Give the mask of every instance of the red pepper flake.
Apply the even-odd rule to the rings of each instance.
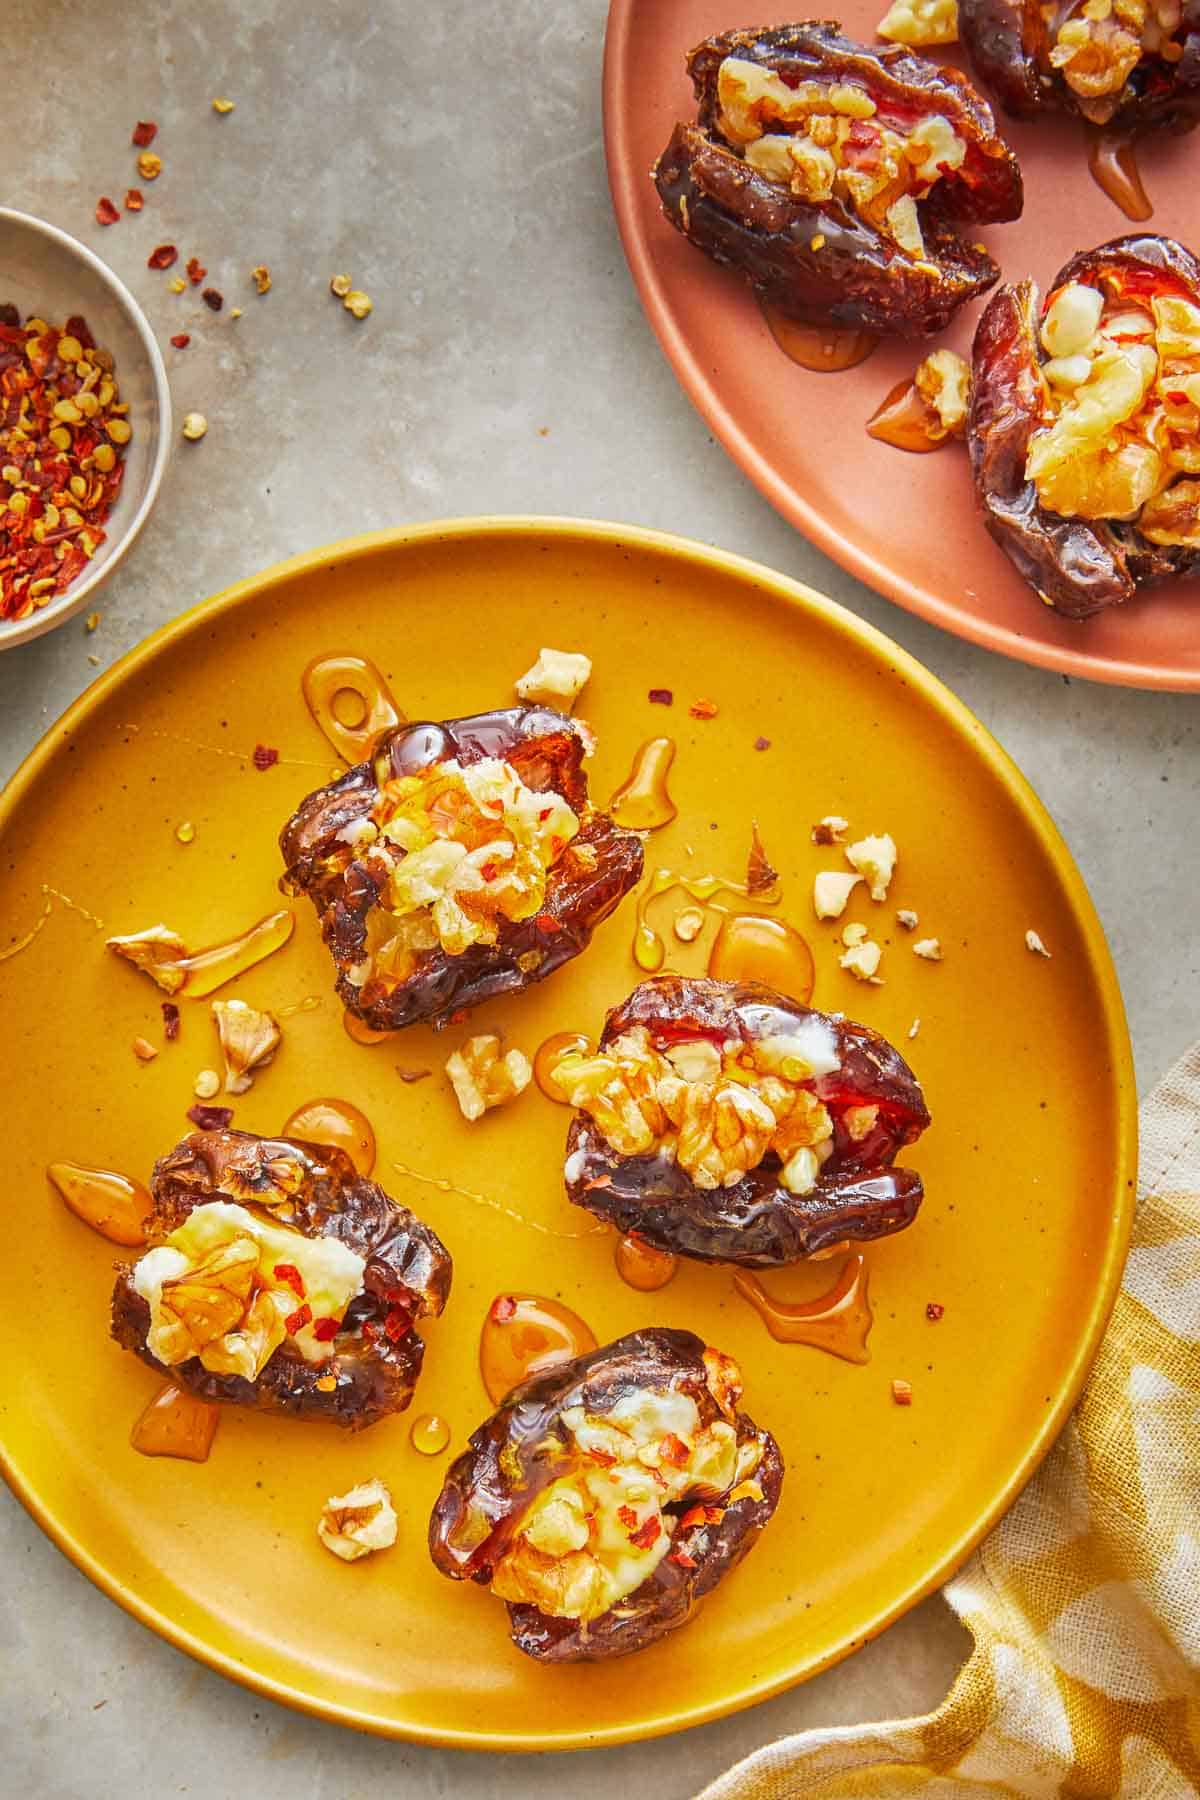
[[[632,1506],[622,1505],[617,1508],[617,1516],[620,1521],[628,1530],[633,1531],[638,1527],[639,1522],[637,1512]]]
[[[264,772],[278,763],[279,759],[279,750],[259,743],[255,747],[252,758],[254,766],[259,772]]]
[[[501,1295],[494,1301],[490,1315],[494,1323],[508,1323],[516,1313],[516,1303],[514,1297],[507,1295]]]
[[[913,1393],[912,1386],[908,1381],[901,1379],[893,1379],[891,1386],[892,1397],[895,1404],[899,1406],[908,1406],[912,1405]]]
[[[689,712],[691,716],[699,720],[709,720],[718,716],[719,708],[716,702],[706,698],[702,698],[693,702],[689,707]]]
[[[603,1467],[611,1467],[617,1460],[615,1455],[596,1448],[590,1448],[587,1452],[588,1456]]]
[[[311,1322],[312,1318],[311,1308],[305,1303],[285,1318],[284,1323],[285,1331],[290,1335],[294,1335]]]
[[[551,816],[553,809],[550,805],[538,811],[538,819],[539,823],[544,823]]]
[[[534,926],[545,935],[554,935],[562,931],[562,925],[552,914],[543,912],[537,915]]]
[[[689,1529],[702,1525],[706,1522],[706,1508],[702,1505],[695,1505],[682,1515],[680,1522],[680,1529]]]
[[[665,688],[651,688],[648,693],[648,701],[653,704],[657,704],[670,707],[673,703],[674,696],[672,690]]]
[[[606,1188],[612,1186],[612,1177],[609,1173],[589,1180],[584,1185],[584,1190],[589,1191]]]
[[[121,214],[110,197],[102,196],[96,203],[95,216],[98,223],[102,226],[110,226],[119,221]]]
[[[215,312],[220,311],[224,303],[222,294],[214,288],[204,288],[201,296],[206,305]]]
[[[186,348],[190,343],[190,334],[186,333],[179,333],[171,336],[170,341],[171,345],[180,350]]]
[[[755,741],[753,747],[755,751],[762,752],[768,750],[771,746],[771,740],[764,736],[759,736]]]
[[[176,261],[178,257],[178,248],[173,244],[162,244],[154,247],[147,260],[147,267],[156,270],[164,270],[171,267]]]
[[[669,1433],[660,1441],[659,1452],[661,1460],[675,1467],[686,1466],[689,1456],[688,1445],[675,1434]]]
[[[396,1343],[407,1334],[411,1327],[412,1321],[411,1311],[401,1306],[392,1306],[384,1319],[384,1331],[390,1342]]]
[[[1189,397],[1186,392],[1177,390],[1172,390],[1167,392],[1167,398],[1171,401],[1177,404],[1188,404]]]
[[[925,1310],[927,1319],[932,1322],[936,1322],[942,1318],[946,1309],[943,1304],[930,1301],[927,1305]]]
[[[135,125],[132,135],[132,144],[139,148],[146,148],[153,142],[157,134],[158,126],[156,122],[150,121],[138,121]]]
[[[207,274],[207,269],[201,265],[198,258],[192,256],[186,264],[186,273],[192,285],[199,286]]]
[[[180,1014],[178,1006],[174,1002],[166,1001],[160,1004],[164,1025],[164,1036],[167,1041],[174,1041],[179,1037],[180,1029]]]
[[[337,1334],[340,1328],[340,1321],[334,1317],[326,1316],[317,1320],[313,1326],[313,1335],[319,1342],[327,1342],[332,1340]]]
[[[459,1024],[464,1022],[469,1018],[470,1014],[469,1009],[465,1008],[458,1008],[450,1016],[450,1022],[454,1024]]]
[[[648,1549],[654,1544],[661,1533],[662,1528],[660,1518],[652,1514],[644,1523],[638,1531],[630,1534],[630,1543],[635,1547],[641,1549]]]
[[[495,880],[498,872],[498,865],[494,862],[489,861],[480,867],[480,875],[483,881],[489,883]]]
[[[290,1263],[282,1262],[275,1265],[273,1270],[274,1278],[278,1281],[285,1284],[293,1290],[299,1299],[303,1300],[307,1294],[303,1279],[297,1266]]]
[[[695,1569],[698,1565],[696,1559],[683,1550],[677,1550],[669,1553],[667,1560],[674,1564],[685,1569]]]
[[[131,212],[140,212],[144,206],[144,197],[140,189],[131,188],[126,191],[123,204],[126,211]]]
[[[201,1130],[223,1130],[228,1128],[234,1116],[233,1109],[229,1107],[206,1105],[198,1103],[187,1109],[186,1117]]]
[[[704,1506],[705,1522],[709,1524],[720,1524],[724,1517],[724,1508],[712,1505]]]

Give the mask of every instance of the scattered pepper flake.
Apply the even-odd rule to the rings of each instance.
[[[352,287],[352,277],[348,274],[336,274],[330,278],[330,290],[333,295],[343,300],[350,294]]]
[[[946,1309],[942,1303],[932,1302],[927,1303],[925,1311],[927,1319],[932,1322],[936,1322],[942,1318]]]
[[[616,1510],[619,1521],[629,1530],[637,1529],[639,1522],[637,1512],[633,1507],[627,1504],[621,1504]]]
[[[257,265],[252,269],[251,273],[258,295],[264,295],[271,290],[272,281],[268,267],[264,265]]]
[[[217,289],[209,287],[202,290],[201,299],[216,313],[222,309],[224,302],[223,296]]]
[[[662,1461],[677,1467],[686,1467],[689,1457],[688,1445],[675,1433],[669,1433],[660,1441],[659,1454]]]
[[[145,149],[137,158],[137,166],[139,174],[144,180],[151,181],[157,179],[162,169],[162,159],[155,153]]]
[[[293,1336],[312,1321],[312,1313],[309,1305],[304,1303],[284,1319],[284,1327],[287,1334]]]
[[[662,1531],[661,1521],[657,1515],[652,1514],[644,1523],[638,1531],[630,1535],[630,1542],[635,1548],[648,1549],[656,1542]]]
[[[648,693],[648,702],[671,707],[674,698],[673,691],[667,688],[651,688]]]
[[[508,1323],[516,1313],[516,1301],[511,1295],[501,1295],[495,1300],[491,1309],[491,1319],[497,1323]]]
[[[184,417],[181,428],[183,437],[189,441],[198,441],[204,437],[208,429],[207,418],[200,412],[189,412]]]
[[[156,270],[164,270],[170,267],[178,260],[178,248],[173,244],[161,244],[152,250],[147,260],[147,267]]]
[[[188,259],[186,266],[187,275],[192,285],[199,286],[204,279],[208,272],[195,256]]]
[[[216,97],[211,102],[212,110],[222,116],[229,114],[235,107],[235,101],[222,97]]]
[[[771,740],[764,736],[759,736],[754,742],[753,747],[755,751],[762,752],[771,748]]]
[[[779,873],[770,863],[763,846],[756,821],[752,821],[752,835],[747,867],[746,886],[747,896],[757,898],[769,892],[779,883]]]
[[[291,1288],[299,1299],[303,1300],[306,1296],[306,1290],[302,1275],[296,1265],[284,1262],[280,1262],[274,1266],[273,1272],[275,1280],[280,1282]]]
[[[893,1379],[891,1386],[892,1397],[895,1404],[899,1406],[911,1406],[913,1397],[913,1390],[911,1385],[908,1381],[901,1379]]]
[[[408,1069],[396,1064],[396,1071],[402,1081],[407,1084],[412,1084],[420,1081],[430,1076],[432,1072],[428,1067]]]
[[[206,1105],[198,1103],[187,1109],[186,1117],[201,1130],[223,1130],[228,1128],[234,1115],[231,1107]]]
[[[111,198],[102,195],[96,203],[95,216],[98,224],[102,226],[110,226],[119,221],[121,215]]]
[[[268,770],[279,762],[279,749],[258,743],[253,752],[252,759],[255,769],[261,772]]]
[[[164,1026],[164,1036],[166,1041],[175,1041],[179,1038],[181,1017],[178,1006],[173,1001],[166,1001],[161,1004],[161,1010]]]
[[[546,935],[555,935],[563,929],[559,920],[552,913],[544,912],[537,915],[535,921],[536,929]]]
[[[126,190],[123,203],[126,211],[131,212],[137,212],[142,210],[144,206],[144,197],[140,190],[135,188],[130,188]]]
[[[155,1059],[158,1053],[158,1049],[144,1037],[138,1036],[133,1041],[132,1048],[135,1055],[141,1062],[148,1062]]]
[[[691,716],[699,720],[709,720],[719,715],[719,705],[710,699],[702,698],[693,702],[689,707],[689,712]]]
[[[368,295],[360,290],[351,290],[343,300],[343,307],[357,319],[361,320],[367,317],[373,309],[373,303]]]
[[[389,1340],[394,1343],[404,1337],[411,1327],[412,1316],[409,1310],[401,1306],[392,1306],[384,1318],[384,1331]],[[321,1335],[319,1329],[317,1335]]]
[[[1032,929],[1028,929],[1025,934],[1025,943],[1028,950],[1032,953],[1050,959],[1052,955],[1038,933]]]
[[[169,341],[174,348],[182,350],[190,344],[190,334],[186,333],[178,333],[171,336]]]
[[[151,121],[138,121],[135,125],[131,138],[132,144],[139,148],[147,148],[154,140],[158,131],[158,123]]]

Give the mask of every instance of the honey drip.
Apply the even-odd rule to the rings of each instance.
[[[588,1326],[578,1315],[557,1301],[538,1295],[500,1295],[488,1310],[480,1336],[480,1372],[489,1398],[498,1406],[521,1381],[597,1348],[597,1340]]]
[[[318,1098],[304,1103],[291,1114],[284,1124],[282,1135],[341,1150],[348,1156],[358,1174],[365,1177],[371,1175],[376,1159],[376,1140],[372,1126],[364,1114],[349,1102],[332,1098]]]
[[[320,1008],[323,1003],[322,997],[318,995],[308,995],[301,1000],[275,1009],[276,1018],[282,1020],[299,1014],[312,1012]]]
[[[595,1053],[594,1041],[582,1034],[563,1032],[549,1037],[540,1044],[533,1058],[533,1069],[534,1079],[541,1092],[549,1099],[557,1103],[568,1104],[562,1092],[552,1080],[553,1072],[564,1055],[572,1052]]]
[[[862,1365],[870,1360],[867,1339],[873,1322],[868,1297],[868,1272],[864,1255],[857,1253],[849,1257],[832,1289],[810,1302],[786,1302],[773,1298],[754,1274],[738,1269],[733,1276],[735,1288],[757,1311],[771,1336],[779,1342],[813,1347],[850,1362]]]
[[[679,890],[714,913],[728,914],[732,909],[718,901],[717,896],[725,894],[749,898],[747,885],[713,875],[690,876],[668,868],[660,868],[653,871],[639,895],[636,911],[633,957],[638,967],[649,973],[657,973],[665,962],[666,946],[663,936],[648,922],[648,908],[663,895]],[[767,893],[755,896],[759,904],[776,905],[780,895]]]
[[[762,311],[776,343],[792,361],[809,370],[825,373],[846,370],[866,360],[878,346],[878,337],[865,331],[826,324],[818,325],[802,323],[786,316],[770,305],[763,304]]]
[[[667,1285],[677,1272],[679,1258],[672,1253],[656,1248],[633,1232],[619,1239],[614,1251],[614,1261],[618,1274],[631,1287],[640,1292],[656,1291]]]
[[[759,981],[804,1004],[810,1000],[815,980],[815,967],[812,953],[805,938],[786,921],[754,914],[734,914],[723,919],[712,946],[706,972],[714,978],[729,981]]]
[[[399,1161],[394,1161],[391,1166],[397,1174],[424,1185],[430,1186],[443,1193],[456,1195],[476,1205],[493,1212],[540,1235],[556,1239],[573,1240],[603,1234],[610,1228],[601,1222],[580,1230],[560,1230],[526,1216],[493,1197],[459,1186],[447,1178],[433,1176],[419,1171]]]
[[[1120,133],[1101,130],[1089,133],[1089,172],[1098,186],[1130,220],[1145,221],[1153,215],[1153,207],[1143,185],[1137,163],[1135,142]]]
[[[370,660],[356,655],[342,654],[317,658],[308,665],[301,678],[302,691],[313,719],[340,756],[351,765],[366,759],[378,734],[405,721],[405,716],[397,707],[383,674]]]
[[[169,1381],[153,1397],[134,1425],[130,1435],[132,1448],[147,1456],[168,1456],[198,1462],[207,1461],[219,1420],[219,1409]]]
[[[434,1456],[442,1453],[449,1444],[451,1434],[448,1422],[437,1414],[422,1414],[414,1420],[410,1429],[410,1443],[421,1455]]]
[[[48,884],[43,883],[40,890],[43,897],[43,909],[31,929],[0,953],[0,963],[18,955],[32,944],[44,928],[55,909],[55,904],[78,914],[98,931],[105,930],[104,922],[86,908]]]
[[[47,1177],[71,1212],[109,1241],[128,1247],[141,1246],[145,1241],[144,1222],[152,1211],[151,1197],[143,1185],[117,1172],[64,1161],[48,1165]]]
[[[941,449],[953,440],[951,435],[942,424],[937,412],[921,395],[913,379],[905,379],[892,388],[866,425],[867,434],[873,438],[906,452],[921,454]]]
[[[367,1046],[376,1045],[393,1034],[378,1030],[369,1026],[366,1022],[347,1009],[343,1013],[342,1023],[346,1034],[356,1043]]]
[[[238,937],[159,965],[160,970],[179,972],[183,977],[181,992],[189,998],[203,998],[252,967],[288,943],[294,930],[295,916],[290,909],[285,908],[263,918]]]
[[[667,737],[655,737],[644,742],[635,755],[629,776],[613,794],[608,810],[616,824],[624,829],[653,830],[666,825],[677,816],[677,810],[668,792],[668,775],[676,753],[675,741]]]

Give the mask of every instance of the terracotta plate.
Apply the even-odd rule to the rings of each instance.
[[[693,1724],[767,1695],[848,1653],[944,1578],[1015,1494],[1065,1418],[1108,1313],[1125,1244],[1134,1159],[1132,1070],[1115,976],[1081,879],[1038,800],[982,728],[925,670],[847,612],[755,565],[651,533],[561,522],[479,521],[380,535],[313,553],[243,584],[162,630],[92,687],[36,749],[0,804],[6,850],[0,893],[6,948],[48,914],[29,946],[0,965],[0,1031],[18,1083],[4,1120],[10,1237],[0,1268],[0,1360],[7,1369],[0,1432],[8,1481],[83,1571],[154,1629],[236,1679],[325,1716],[399,1736],[479,1747],[562,1747],[624,1740]],[[474,1127],[461,1120],[441,1067],[464,1027],[361,1047],[345,1035],[311,910],[300,905],[292,942],[224,991],[275,1008],[324,997],[286,1020],[282,1051],[237,1106],[238,1124],[271,1133],[306,1097],[335,1094],[359,1104],[376,1126],[379,1177],[434,1224],[456,1258],[449,1311],[434,1325],[415,1409],[447,1417],[456,1449],[488,1410],[475,1361],[480,1324],[494,1295],[513,1289],[563,1297],[604,1340],[653,1322],[694,1328],[741,1360],[749,1408],[778,1434],[789,1468],[781,1510],[759,1547],[687,1629],[639,1658],[546,1671],[509,1647],[501,1603],[437,1576],[425,1555],[426,1520],[447,1460],[417,1454],[404,1416],[356,1437],[226,1410],[207,1465],[142,1457],[127,1438],[156,1378],[106,1336],[114,1248],[74,1219],[46,1186],[43,1166],[64,1157],[141,1174],[186,1130],[194,1074],[216,1058],[207,1002],[183,1000],[180,1040],[163,1045],[158,989],[103,949],[103,935],[165,921],[195,947],[214,942],[278,906],[276,829],[337,760],[301,701],[300,673],[314,655],[351,650],[376,658],[409,716],[438,718],[504,703],[544,641],[596,659],[585,711],[598,733],[593,790],[607,797],[648,735],[674,735],[677,820],[650,840],[650,864],[741,876],[752,816],[784,878],[782,910],[812,939],[819,1005],[856,1012],[904,1044],[924,1081],[936,1123],[915,1154],[929,1197],[915,1228],[869,1250],[875,1323],[865,1367],[770,1340],[723,1270],[689,1267],[658,1295],[638,1295],[615,1276],[612,1239],[564,1201],[560,1162],[568,1114],[533,1091]],[[862,986],[837,967],[833,929],[810,919],[811,877],[834,858],[809,843],[808,824],[830,810],[896,836],[901,862],[888,906],[852,905],[887,941],[881,987]],[[630,904],[557,979],[485,1014],[528,1051],[561,1028],[590,1029],[635,980]],[[376,1474],[390,1483],[402,1515],[398,1547],[353,1568],[334,1561],[313,1534],[323,1499]],[[939,966],[914,959],[891,906],[913,906],[946,947]],[[838,1263],[768,1276],[780,1296],[827,1289]],[[279,748],[280,764],[260,773],[249,758],[257,742]],[[139,1033],[162,1048],[146,1065],[130,1052]],[[1048,962],[1024,947],[1032,925],[1054,953]],[[912,1381],[914,1405],[892,1404],[895,1377]],[[707,937],[671,961],[701,968]],[[688,716],[700,696],[721,707],[707,723]],[[669,711],[646,696],[664,685],[677,696]],[[396,1065],[435,1071],[405,1086]]]
[[[1080,625],[1056,616],[1023,584],[976,517],[966,456],[957,446],[924,456],[908,455],[868,438],[863,427],[876,406],[924,352],[901,343],[883,346],[861,366],[839,375],[809,373],[780,352],[744,282],[710,263],[664,221],[648,173],[678,119],[696,116],[683,58],[690,47],[714,31],[767,24],[803,13],[715,0],[611,0],[604,81],[605,126],[611,187],[624,248],[646,312],[684,388],[737,463],[781,513],[845,568],[885,595],[952,632],[1020,659],[1101,681],[1148,687],[1200,690],[1200,580],[1176,582]],[[1067,122],[1032,128],[1000,117],[1000,127],[1020,156],[1027,200],[1022,220],[981,233],[1010,280],[1032,274],[1044,288],[1072,253],[1135,229],[1158,229],[1200,249],[1196,137],[1160,141],[1142,150],[1141,165],[1156,211],[1149,226],[1134,227],[1090,180],[1078,128]],[[848,34],[870,44],[887,0],[850,0],[835,10]],[[968,307],[942,341],[967,354],[981,305]]]

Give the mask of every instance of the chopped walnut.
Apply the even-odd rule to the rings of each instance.
[[[919,923],[919,915],[911,909],[898,909],[896,913],[897,922],[907,931],[915,930]]]
[[[876,28],[878,35],[890,41],[912,47],[922,47],[955,43],[958,38],[958,17],[957,0],[895,0]]]
[[[839,958],[839,966],[859,979],[878,985],[881,979],[877,974],[882,955],[882,947],[875,940],[864,939],[848,947]]]
[[[165,992],[173,995],[183,987],[187,973],[177,965],[187,953],[184,941],[162,923],[137,933],[109,938],[106,946],[147,974]]]
[[[813,898],[814,911],[818,919],[835,919],[842,916],[852,890],[865,878],[860,874],[849,875],[839,871],[820,871],[814,879]]]
[[[1140,34],[1146,11],[1139,0],[1122,0],[1122,10],[1133,15],[1128,21],[1134,25],[1134,31],[1127,30],[1115,17],[1094,18],[1078,14],[1066,20],[1059,30],[1049,58],[1051,65],[1060,70],[1067,85],[1084,100],[1091,100],[1119,94],[1126,81],[1141,60],[1143,47]]]
[[[939,938],[931,937],[916,941],[912,946],[913,954],[925,960],[934,961],[944,960]]]
[[[499,1037],[494,1034],[482,1034],[471,1038],[448,1058],[445,1067],[464,1117],[471,1122],[478,1120],[486,1111],[509,1103],[522,1093],[530,1081],[533,1069],[521,1050],[513,1049],[502,1055]]]
[[[225,1065],[224,1091],[234,1094],[244,1093],[252,1086],[254,1071],[270,1062],[281,1041],[282,1033],[277,1019],[270,1012],[260,1011],[237,999],[213,1001],[211,1007]]]
[[[881,903],[885,898],[897,862],[897,847],[891,836],[886,834],[870,835],[846,847],[845,854],[849,863],[867,879],[871,899]]]
[[[396,1542],[398,1521],[389,1491],[381,1480],[373,1479],[356,1486],[343,1495],[330,1497],[326,1502],[316,1527],[321,1543],[333,1554],[343,1561],[352,1562],[376,1551],[391,1547]]]
[[[810,837],[813,844],[825,846],[843,841],[849,828],[849,821],[837,815],[827,815],[811,828]]]
[[[551,706],[568,713],[591,675],[592,667],[590,659],[582,653],[573,653],[542,647],[536,662],[514,685],[519,698],[529,703]]]
[[[913,1394],[912,1386],[908,1381],[901,1379],[893,1379],[891,1386],[892,1397],[895,1404],[901,1406],[908,1406],[912,1404]]]
[[[147,1062],[155,1059],[158,1054],[158,1049],[144,1037],[139,1036],[134,1038],[132,1045],[133,1052],[138,1061]]]
[[[1025,934],[1025,943],[1028,950],[1033,953],[1050,960],[1051,954],[1038,933],[1032,929],[1028,929]]]
[[[962,436],[965,432],[970,390],[970,367],[963,357],[948,349],[938,349],[926,356],[918,366],[913,380],[920,396],[936,414],[945,436]]]

